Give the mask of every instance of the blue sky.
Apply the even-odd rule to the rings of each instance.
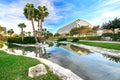
[[[120,0],[0,0],[0,25],[8,28],[7,29],[7,30],[13,28],[17,34],[18,33],[20,32],[20,29],[16,26],[20,23],[25,23],[27,26],[27,28],[25,28],[25,31],[32,31],[32,29],[30,21],[26,20],[23,14],[23,9],[26,3],[33,3],[35,6],[36,7],[39,5],[44,5],[48,8],[49,14],[50,15],[46,18],[44,24],[43,22],[43,27],[48,29],[50,31],[54,33],[61,27],[77,19],[83,19],[89,22],[93,25],[100,25],[104,22],[110,20],[111,20],[117,17],[120,18]],[[37,30],[37,23],[35,23],[36,27]]]

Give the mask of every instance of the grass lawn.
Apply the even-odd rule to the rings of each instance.
[[[48,68],[47,66],[48,74],[40,77],[33,78],[33,79],[28,77],[28,68],[32,66],[34,66],[38,64],[40,64],[40,62],[38,60],[22,56],[11,55],[6,53],[7,52],[1,51],[0,52],[0,80],[61,80],[58,76],[53,74]]]
[[[114,43],[109,43],[97,42],[91,42],[83,41],[79,41],[75,43],[82,44],[93,46],[105,48],[110,49],[120,50],[120,44]]]

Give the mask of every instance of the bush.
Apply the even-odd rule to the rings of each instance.
[[[33,37],[25,37],[23,41],[23,44],[35,44],[36,42],[35,43],[35,38]]]
[[[89,36],[85,37],[81,37],[78,39],[83,40],[101,40],[101,36]]]
[[[24,38],[23,42],[21,37],[17,37],[15,38],[8,38],[7,42],[10,43],[14,43],[27,44],[35,44],[36,42],[35,43],[35,38],[33,37],[24,37]]]
[[[10,43],[22,43],[22,39],[19,37],[15,38],[11,37],[12,38],[8,38],[7,42]]]
[[[102,36],[105,37],[112,37],[114,35],[111,33],[103,33]]]
[[[76,42],[79,41],[79,38],[73,38],[72,42]]]
[[[67,38],[58,38],[57,42],[58,41],[67,41]]]
[[[101,35],[104,37],[108,37],[112,38],[113,41],[115,41],[119,40],[120,34],[120,32],[116,34],[110,33],[105,33]]]

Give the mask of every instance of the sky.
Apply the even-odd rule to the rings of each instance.
[[[26,19],[23,13],[23,10],[27,2],[28,3],[33,3],[36,8],[40,5],[42,6],[46,6],[48,9],[49,15],[45,20],[43,24],[43,28],[47,28],[47,30],[52,31],[50,32],[56,33],[57,30],[65,25],[69,24],[69,23],[74,21],[78,19],[82,19],[87,21],[93,25],[101,25],[105,22],[112,20],[117,17],[118,18],[120,18],[120,0],[0,0],[0,25],[6,27],[7,29],[8,30],[12,28],[16,33],[20,33],[21,28],[18,28],[18,24],[20,23],[24,23],[28,26],[24,29],[27,33],[27,31],[31,31],[32,33],[32,28],[31,23],[30,21]],[[36,29],[37,31],[37,22],[35,22]]]

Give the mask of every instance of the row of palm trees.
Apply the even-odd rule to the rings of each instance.
[[[32,24],[33,32],[35,39],[36,42],[38,42],[36,33],[35,32],[35,28],[34,21],[37,21],[38,23],[38,33],[39,37],[38,35],[39,39],[41,39],[42,25],[42,24],[44,21],[45,17],[47,17],[49,13],[48,14],[46,6],[38,6],[36,9],[33,4],[29,3],[27,3],[24,8],[24,14],[26,18],[26,19],[30,20]],[[21,23],[20,26],[22,25],[23,26]],[[18,24],[18,26],[19,26],[19,25]]]

